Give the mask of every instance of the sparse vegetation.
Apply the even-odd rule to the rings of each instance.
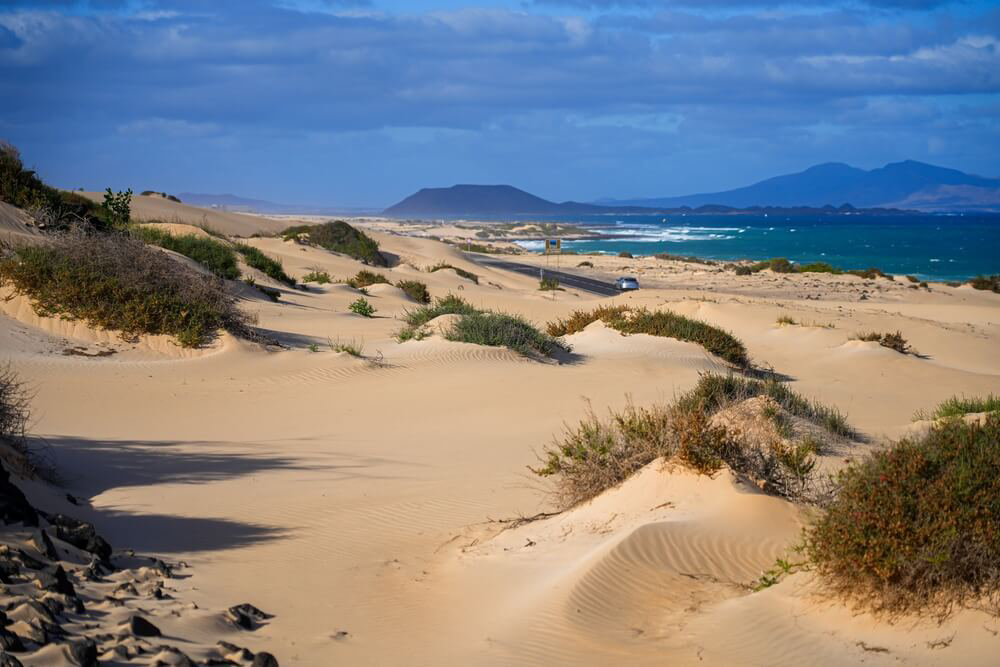
[[[866,342],[876,342],[882,346],[893,350],[902,354],[907,354],[913,352],[907,340],[898,332],[892,333],[866,332],[858,333],[853,336],[854,339]]]
[[[740,379],[737,384],[729,384],[726,376],[704,375],[696,388],[671,404],[640,408],[630,403],[620,412],[612,412],[603,420],[590,410],[579,426],[566,428],[562,436],[543,451],[542,466],[533,470],[537,475],[554,477],[556,494],[562,507],[570,507],[622,482],[640,469],[658,458],[681,463],[702,474],[713,474],[725,465],[756,480],[768,491],[793,498],[811,500],[818,444],[811,439],[763,446],[749,442],[737,431],[713,423],[712,416],[722,408],[769,392],[782,397],[794,408],[812,415],[834,413],[789,392],[770,389],[764,382]]]
[[[582,261],[577,265],[578,269],[580,267],[586,267],[593,268],[593,263],[589,261]]]
[[[779,325],[795,325],[798,323],[793,318],[787,315],[782,315],[777,318],[776,323]]]
[[[445,334],[445,339],[488,346],[505,347],[526,356],[538,355],[551,356],[559,351],[569,350],[566,346],[554,338],[542,332],[529,322],[519,316],[504,313],[485,311],[476,311],[460,317]]]
[[[906,279],[911,283],[920,283],[919,279],[915,276],[911,275],[905,275]]]
[[[468,315],[477,312],[476,308],[460,297],[450,294],[449,295],[435,299],[433,304],[419,307],[405,312],[404,320],[409,328],[420,328],[437,317],[448,314]]]
[[[755,273],[763,270],[768,269],[776,273],[790,273],[795,272],[795,267],[787,258],[773,258],[759,262],[750,267],[751,272]]]
[[[987,290],[1000,293],[1000,274],[995,274],[991,275],[981,275],[976,277],[969,281],[969,283],[974,289],[981,290]]]
[[[959,417],[969,414],[979,413],[1000,412],[1000,396],[990,394],[983,397],[952,396],[941,403],[931,412],[919,411],[914,415],[914,420],[920,420],[941,419],[953,417]]]
[[[832,590],[870,608],[890,614],[930,610],[944,617],[957,605],[969,602],[1000,612],[1000,462],[1000,415],[992,413],[979,424],[951,418],[931,428],[926,434],[902,440],[848,467],[838,476],[839,493],[826,512],[808,531],[807,553],[825,582]]]
[[[544,291],[554,291],[563,289],[560,285],[558,279],[551,277],[543,277],[540,281],[539,290]]]
[[[296,283],[295,279],[291,277],[284,272],[282,263],[278,260],[268,256],[255,247],[241,243],[235,244],[235,250],[242,255],[247,265],[260,271],[271,278],[288,286],[295,287]]]
[[[150,190],[146,190],[139,193],[143,196],[148,196],[157,195],[167,199],[174,202],[182,203],[178,197],[162,192],[154,191]]]
[[[748,265],[744,264],[732,265],[736,275],[751,275],[767,269],[777,273],[826,273],[836,275],[849,274],[872,280],[879,277],[894,281],[894,276],[885,273],[877,268],[843,270],[833,266],[826,262],[815,262],[804,264],[797,264],[785,258],[773,258]]]
[[[553,336],[572,335],[598,320],[626,335],[641,333],[650,335],[668,337],[700,344],[708,351],[737,366],[744,367],[750,365],[745,346],[731,334],[715,326],[668,311],[650,311],[644,308],[634,308],[626,306],[601,306],[592,311],[575,311],[567,319],[550,322],[547,326],[548,333]]]
[[[220,278],[234,280],[241,277],[235,250],[228,244],[214,239],[197,236],[193,234],[174,235],[152,226],[142,225],[131,228],[131,235],[149,244],[158,246],[178,253],[198,262]]]
[[[363,232],[342,221],[334,221],[316,225],[300,225],[287,228],[282,235],[285,240],[293,240],[318,246],[330,251],[344,254],[370,265],[382,267],[389,266],[386,258],[380,253],[378,243]]]
[[[658,253],[653,256],[657,259],[662,260],[674,261],[707,265],[714,265],[718,263],[713,260],[700,258],[692,256],[675,255],[668,253]]]
[[[478,275],[464,269],[455,266],[445,262],[439,262],[439,263],[429,268],[427,272],[435,272],[444,269],[452,269],[461,277],[471,281],[477,284],[479,283],[479,279]]]
[[[133,338],[140,334],[167,334],[175,337],[182,346],[193,347],[206,342],[221,328],[243,337],[261,339],[249,327],[252,317],[237,307],[235,298],[227,293],[222,282],[214,277],[201,275],[164,254],[149,248],[139,240],[118,234],[65,233],[55,235],[44,245],[17,247],[0,259],[0,284],[10,284],[17,293],[29,297],[37,314],[83,320],[93,327],[120,331],[124,338]]]
[[[352,339],[351,341],[341,341],[339,338],[335,341],[328,339],[328,345],[332,352],[345,352],[355,357],[363,358],[363,353],[364,345]]]
[[[361,270],[352,278],[345,281],[349,286],[358,289],[364,288],[376,284],[390,284],[390,282],[384,275],[366,270]]]
[[[318,270],[313,270],[302,277],[302,282],[307,283],[314,282],[318,284],[327,284],[332,282],[329,272]]]
[[[678,405],[688,410],[700,406],[711,415],[729,405],[759,396],[768,396],[789,413],[818,425],[835,435],[852,439],[859,439],[859,435],[849,424],[845,416],[835,408],[807,399],[788,388],[785,384],[772,380],[762,380],[740,377],[735,375],[703,374],[694,388],[678,398]]]
[[[366,317],[372,317],[377,312],[375,308],[368,300],[363,297],[360,297],[349,305],[349,310],[354,313]]]
[[[625,258],[630,259],[634,258],[632,253],[631,253],[627,251],[620,251],[617,256],[620,258]]]
[[[426,284],[413,280],[404,280],[396,283],[396,287],[400,289],[410,298],[419,303],[427,304],[432,300]]]

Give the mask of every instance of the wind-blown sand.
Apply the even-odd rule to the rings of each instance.
[[[995,664],[1000,621],[981,612],[961,611],[943,624],[912,619],[888,623],[824,597],[806,572],[755,594],[748,586],[796,544],[810,511],[763,493],[728,472],[709,478],[654,463],[620,487],[565,513],[515,527],[502,520],[552,510],[543,482],[528,472],[540,448],[592,406],[597,411],[669,400],[695,383],[701,371],[725,371],[725,364],[694,344],[639,335],[624,337],[598,323],[570,338],[576,357],[563,364],[529,361],[508,351],[429,338],[400,344],[391,339],[411,301],[395,287],[380,284],[368,290],[377,315],[369,320],[347,311],[358,291],[337,283],[294,291],[250,270],[257,282],[282,290],[279,304],[246,289],[246,307],[260,314],[260,326],[291,349],[271,350],[224,335],[204,350],[186,351],[159,337],[128,343],[78,324],[36,317],[20,298],[5,303],[0,318],[0,350],[35,392],[33,432],[48,442],[68,490],[88,506],[71,507],[42,482],[19,482],[31,499],[94,523],[113,546],[187,563],[186,578],[171,582],[177,597],[208,610],[248,601],[275,615],[267,625],[233,639],[220,635],[210,616],[182,611],[162,622],[209,646],[220,638],[274,654],[282,665],[821,664]],[[650,287],[612,301],[675,310],[729,329],[745,342],[753,359],[791,377],[794,390],[840,408],[874,442],[908,432],[913,414],[955,394],[1000,393],[1000,295],[932,284],[930,291],[851,277],[762,275],[740,278],[698,266],[665,261],[643,274],[640,261],[605,258],[591,275],[639,274]],[[381,272],[391,278],[426,281],[433,295],[458,294],[475,304],[522,314],[538,324],[608,300],[577,291],[539,292],[533,279],[475,264],[474,257],[430,239],[372,233],[398,264]],[[351,259],[272,237],[246,241],[283,261],[287,273],[299,277],[316,267],[345,278],[364,267]],[[860,330],[901,331],[923,358],[848,339]],[[205,214],[209,226],[240,236],[285,225],[257,217],[256,227],[235,228]],[[328,349],[337,340],[363,342],[365,360]],[[442,260],[480,275],[478,286],[449,270],[423,271]],[[818,326],[777,326],[779,314]]]

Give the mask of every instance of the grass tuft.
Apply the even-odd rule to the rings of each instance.
[[[445,334],[445,339],[488,346],[505,347],[526,356],[538,355],[551,356],[560,351],[565,351],[569,348],[556,339],[542,332],[529,322],[520,316],[504,313],[484,311],[477,311],[461,317]]]
[[[901,354],[907,354],[913,351],[907,340],[898,331],[894,333],[864,332],[855,334],[853,339],[865,342],[876,342],[882,346],[893,350]]]
[[[366,317],[372,317],[377,311],[373,305],[368,300],[363,297],[360,297],[349,305],[349,310],[354,313]]]
[[[1000,396],[990,394],[984,397],[978,397],[952,396],[941,403],[931,412],[919,411],[914,415],[914,420],[926,420],[959,417],[969,414],[981,413],[1000,412]]]
[[[291,287],[295,287],[296,283],[295,279],[286,274],[283,268],[281,261],[273,258],[265,254],[255,247],[240,243],[235,245],[235,249],[244,259],[247,265],[260,271],[269,277],[275,280]]]
[[[404,280],[396,283],[396,287],[402,290],[410,298],[419,303],[428,304],[432,300],[426,284],[415,280]]]
[[[452,269],[461,277],[471,281],[478,285],[479,279],[478,275],[464,269],[455,266],[445,262],[439,262],[439,263],[429,268],[427,272],[435,272],[444,269]]]
[[[218,277],[231,280],[239,279],[240,275],[236,253],[231,245],[221,241],[197,236],[193,234],[175,235],[154,227],[144,225],[131,227],[130,234],[146,243],[176,252],[198,262]]]
[[[318,284],[327,284],[332,282],[329,272],[317,270],[314,269],[302,277],[302,282],[307,283],[314,282]]]
[[[358,289],[364,288],[376,284],[390,284],[390,282],[384,275],[366,270],[361,270],[352,278],[345,281],[349,286]]]
[[[644,308],[635,308],[619,305],[604,305],[590,311],[575,311],[567,319],[550,322],[547,326],[548,333],[553,336],[572,335],[598,320],[626,335],[641,333],[698,343],[710,352],[739,367],[748,367],[750,362],[744,345],[730,333],[712,325],[668,311],[650,311]]]

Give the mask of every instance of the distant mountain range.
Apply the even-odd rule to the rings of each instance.
[[[395,217],[457,216],[550,215],[663,212],[694,209],[705,213],[749,209],[795,209],[805,213],[815,209],[873,208],[936,211],[1000,211],[1000,179],[986,178],[914,161],[903,161],[868,171],[840,163],[821,164],[798,173],[771,178],[749,186],[728,191],[672,197],[624,200],[602,200],[591,203],[549,201],[508,185],[457,185],[446,188],[425,188],[385,210],[383,214]]]
[[[1000,210],[1000,179],[986,178],[907,159],[872,170],[865,170],[840,163],[827,163],[814,166],[797,173],[775,177],[748,186],[726,191],[674,197],[624,200],[606,200],[599,202],[606,206],[637,206],[657,208],[695,207],[710,204],[742,208],[753,206],[780,206],[784,207],[837,205],[848,203],[856,207],[878,207],[929,210]]]
[[[323,215],[376,213],[379,209],[369,208],[357,208],[282,204],[269,201],[238,196],[231,194],[178,193],[177,197],[187,204],[204,208],[210,208],[233,212],[248,212],[293,215],[303,215],[310,214]]]

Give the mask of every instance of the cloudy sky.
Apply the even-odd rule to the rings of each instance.
[[[469,183],[509,183],[554,200],[671,195],[724,189],[831,160],[868,168],[903,159],[914,159],[1000,177],[1000,9],[996,1],[878,0],[779,2],[732,0],[95,0],[0,1],[0,131],[47,180],[62,187],[155,189],[171,192],[228,192],[282,202],[363,206],[387,205],[421,187]]]

